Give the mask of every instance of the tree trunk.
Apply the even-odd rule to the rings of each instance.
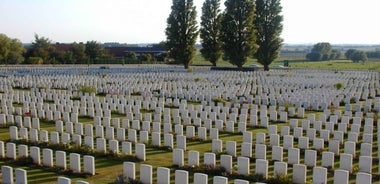
[[[264,71],[269,71],[269,65],[264,65]]]

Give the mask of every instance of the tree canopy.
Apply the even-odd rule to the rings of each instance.
[[[345,55],[347,58],[347,59],[351,60],[356,63],[361,61],[364,62],[368,60],[368,58],[366,52],[354,49],[350,49],[346,51]]]
[[[14,39],[10,38],[4,34],[0,34],[0,63],[9,64],[18,64],[24,61],[24,58],[22,54],[26,51],[25,50],[22,44],[18,39]]]
[[[85,45],[85,52],[92,62],[97,58],[103,56],[105,51],[102,45],[96,41],[87,41]]]
[[[220,37],[221,22],[220,5],[220,0],[206,0],[203,5],[202,8],[200,35],[202,45],[202,49],[200,51],[203,57],[207,60],[211,62],[213,66],[216,66],[217,61],[221,58],[222,52]]]
[[[269,70],[269,66],[279,55],[283,40],[280,36],[283,28],[282,24],[283,18],[280,14],[282,10],[281,3],[280,5],[280,0],[256,0],[256,11],[254,23],[255,27],[257,30],[257,40],[256,42],[259,46],[254,56],[258,61],[258,62],[264,66],[264,70]]]
[[[253,24],[255,11],[254,13],[255,7],[253,0],[226,0],[225,3],[226,8],[223,14],[222,22],[221,37],[222,43],[222,47],[224,51],[224,57],[229,60],[231,64],[235,65],[240,68],[247,62],[247,58],[255,53],[257,49],[256,40],[255,29]]]
[[[311,52],[306,55],[306,59],[310,60],[311,61],[328,61],[334,59],[339,59],[340,55],[341,57],[341,53],[339,50],[333,49],[332,48],[331,44],[327,42],[322,42],[314,45],[311,51]]]
[[[52,45],[52,44],[51,40],[45,37],[41,37],[37,34],[34,35],[35,40],[33,41],[31,46],[28,48],[26,56],[29,58],[30,57],[34,57],[41,58],[43,63],[48,64],[53,60],[53,53],[55,52],[55,48]]]
[[[196,16],[196,9],[193,3],[193,0],[173,0],[171,8],[171,12],[167,20],[167,27],[165,32],[167,37],[166,44],[167,49],[170,56],[178,63],[182,63],[186,69],[188,68],[194,56],[196,51],[195,44],[198,34]]]

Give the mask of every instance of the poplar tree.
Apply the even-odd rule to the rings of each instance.
[[[283,40],[280,36],[283,28],[282,22],[283,20],[283,16],[279,14],[281,13],[282,9],[280,2],[280,0],[256,0],[256,14],[254,22],[255,26],[257,30],[257,39],[256,43],[257,43],[259,47],[257,51],[254,55],[258,62],[264,66],[264,70],[269,71],[269,66],[279,55]]]
[[[182,63],[186,69],[188,68],[191,63],[196,51],[195,43],[198,35],[196,16],[196,9],[193,3],[193,0],[173,0],[171,8],[171,12],[167,20],[167,27],[165,32],[167,37],[166,45],[169,55],[174,59],[176,63]]]
[[[247,58],[255,53],[257,48],[256,42],[255,29],[253,24],[255,11],[255,6],[253,0],[226,0],[225,4],[226,8],[223,15],[222,21],[221,32],[222,46],[224,53],[224,57],[229,60],[231,64],[235,65],[240,68],[247,62]]]
[[[220,37],[221,20],[220,7],[220,0],[206,0],[203,5],[202,8],[200,35],[202,47],[200,51],[203,57],[207,60],[211,62],[214,67],[217,63],[221,57],[222,53]]]

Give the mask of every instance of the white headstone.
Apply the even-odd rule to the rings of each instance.
[[[170,170],[169,168],[161,167],[157,167],[157,184],[170,184]]]
[[[153,178],[152,173],[153,175],[153,169],[151,165],[143,164],[141,164],[140,167],[140,181],[144,184],[152,184],[153,182]]]
[[[56,158],[56,166],[63,169],[64,170],[66,170],[66,152],[62,151],[57,151],[55,152]]]
[[[306,178],[307,174],[306,176],[307,169],[306,165],[298,164],[294,164],[293,167],[293,183],[301,184],[305,184],[306,182]]]
[[[80,154],[75,153],[71,153],[69,154],[69,158],[70,170],[71,170],[75,173],[80,173],[81,171],[81,165],[80,158]]]
[[[180,170],[176,170],[175,173],[175,184],[188,184],[188,171]]]
[[[146,151],[145,144],[144,144],[139,143],[135,145],[135,148],[136,156],[139,160],[144,161],[146,160]]]
[[[123,165],[123,177],[129,179],[133,179],[133,181],[136,177],[135,172],[136,172],[135,167],[135,163],[131,162],[124,162]]]

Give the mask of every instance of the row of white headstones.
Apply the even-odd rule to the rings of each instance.
[[[177,141],[177,147],[181,148],[185,148],[186,151],[186,147],[185,145],[181,146],[178,146],[179,145],[183,142],[186,144],[186,139],[187,138],[183,137],[177,136]],[[228,123],[225,120],[225,124],[227,125],[227,130],[234,131],[234,121],[232,121]],[[217,130],[223,130],[224,121],[218,121],[218,123],[215,122],[215,126],[217,127]],[[193,135],[195,134],[193,133],[187,133],[190,132],[194,132],[194,131],[195,128],[190,126],[189,128],[186,127],[186,134]],[[268,126],[268,123],[263,123],[265,118],[262,116],[260,120],[261,120],[260,125]],[[168,131],[172,128],[166,128],[165,127],[164,125],[164,132],[168,133],[172,131]],[[273,109],[270,113],[273,121],[274,117],[278,117],[276,116],[271,114],[275,114],[274,113]],[[166,119],[164,115],[164,120],[167,119],[167,120],[171,119],[170,116],[170,114],[166,115],[167,118]],[[140,122],[137,122],[133,123],[134,119],[133,120],[130,116],[131,119],[129,120],[132,120],[132,124],[136,124],[140,124]],[[177,128],[175,129],[179,131],[176,131],[176,133],[181,131],[178,130],[181,129],[180,126],[175,125],[180,128]],[[70,123],[66,122],[65,123],[66,125],[70,127]],[[238,124],[241,124],[241,126],[244,126],[244,121]],[[107,131],[106,132],[113,132],[112,128],[110,131],[105,130]],[[129,130],[128,131],[128,138],[130,137]],[[239,130],[243,132],[244,129],[242,128]],[[167,121],[166,124],[171,123],[170,121]],[[110,115],[109,110],[108,113],[104,113],[107,115],[107,114]],[[74,114],[72,114],[74,113],[70,114],[75,117],[75,112]],[[211,121],[211,125],[209,128],[213,127],[212,126],[212,122]],[[214,130],[213,128],[213,132],[216,132],[215,128]],[[179,116],[174,116],[173,119],[176,119],[174,118]],[[195,99],[192,97],[190,97],[190,99]],[[111,139],[112,136],[106,136],[109,137]],[[235,118],[231,118],[236,120],[236,115]],[[137,126],[134,127],[132,127],[137,129]],[[179,141],[178,140],[185,140],[185,141]],[[280,114],[284,112],[280,111]],[[46,135],[46,133],[43,133],[43,135]],[[11,137],[14,136],[14,134],[12,134]],[[104,140],[100,142],[104,142],[106,140]],[[43,137],[48,137],[46,136],[40,136]],[[230,114],[230,116],[234,116],[232,115]],[[283,115],[283,117],[287,117],[285,116]],[[239,119],[240,121],[240,117],[239,115]],[[178,123],[176,122],[174,121],[174,123]],[[206,125],[206,121],[204,124]],[[99,128],[97,129],[101,129],[103,128]],[[141,137],[141,133],[140,131],[140,135]],[[136,138],[136,134],[135,132],[135,136]],[[74,140],[74,136],[73,134],[73,138]],[[338,136],[336,137],[340,137],[342,136]],[[141,140],[145,140],[147,139],[143,139]],[[75,120],[75,118],[74,117],[74,122]],[[378,100],[375,101],[378,102]],[[128,128],[130,128],[129,125]],[[170,127],[168,126],[166,126],[166,127]],[[69,128],[68,128],[69,130],[71,129]],[[143,134],[146,135],[146,133]],[[78,140],[78,139],[79,138],[75,139]],[[137,138],[134,139],[137,140]],[[221,145],[220,142],[219,145]],[[4,109],[6,108],[1,108]],[[104,110],[105,111],[108,109]],[[67,117],[66,120],[67,122]],[[180,123],[182,122],[177,122]],[[132,140],[134,143],[133,139]],[[108,97],[107,99],[109,99]],[[71,109],[70,107],[69,109]],[[169,115],[169,119],[168,117]],[[105,122],[107,122],[106,120]],[[313,122],[312,124],[314,124]],[[191,131],[192,129],[193,131]],[[132,132],[134,131],[130,131]],[[310,132],[312,132],[311,130]],[[130,133],[132,134],[134,133]],[[53,137],[52,135],[51,137]],[[132,135],[131,137],[133,137]],[[214,135],[213,137],[215,137]],[[288,138],[287,140],[289,140]],[[108,105],[107,106],[108,108]],[[346,109],[347,111],[347,108]],[[191,115],[191,112],[190,113]],[[72,118],[71,119],[72,121]],[[171,127],[171,124],[170,126]],[[203,130],[204,132],[204,129]],[[211,135],[211,132],[210,133]],[[62,139],[63,141],[63,138]]]

